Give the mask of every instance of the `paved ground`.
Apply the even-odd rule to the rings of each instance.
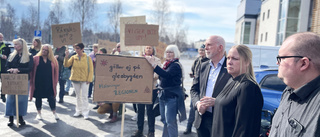
[[[8,118],[4,116],[5,110],[5,103],[0,102],[0,137],[17,137],[21,136],[34,137],[48,137],[52,136],[67,137],[96,137],[94,136],[103,137],[116,137],[120,136],[121,126],[121,115],[118,122],[112,123],[108,123],[107,115],[101,115],[96,113],[96,110],[91,109],[89,115],[89,119],[85,120],[81,117],[77,118],[73,116],[75,110],[76,98],[72,96],[65,96],[65,103],[61,104],[57,103],[56,110],[60,120],[55,120],[53,115],[50,110],[48,102],[43,98],[43,105],[42,116],[44,120],[40,121],[36,119],[36,114],[37,114],[35,105],[34,100],[32,102],[28,102],[28,114],[24,118],[27,124],[26,126],[21,127],[17,128],[16,126],[11,127],[11,128],[7,126]],[[131,117],[135,115],[131,103],[127,103],[124,121],[124,137],[129,137],[137,128],[136,121],[132,121]],[[181,60],[183,66],[185,70],[186,79],[184,81],[184,85],[188,92],[193,82],[192,81],[187,74],[190,70],[191,65],[193,62],[193,60]],[[193,127],[193,133],[188,135],[183,135],[183,131],[186,129],[187,121],[183,121],[182,123],[178,123],[179,131],[179,136],[184,137],[191,137],[196,136],[195,130]],[[155,131],[156,137],[160,137],[162,135],[162,131],[163,125],[158,116],[156,119]],[[186,98],[188,99],[185,101],[187,112],[189,112],[190,98]],[[147,134],[148,130],[147,126],[147,122],[145,120],[145,125],[144,134]],[[92,108],[96,105],[90,103],[88,107]],[[92,97],[88,100],[92,102]]]

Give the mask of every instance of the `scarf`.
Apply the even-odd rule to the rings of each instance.
[[[172,62],[174,62],[180,59],[176,58],[173,58],[175,59],[166,60],[166,61],[163,66],[163,69],[166,70]]]

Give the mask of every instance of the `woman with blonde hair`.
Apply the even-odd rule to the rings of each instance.
[[[40,50],[42,45],[41,44],[41,40],[38,38],[34,38],[33,40],[33,44],[30,48],[29,51],[34,57]]]
[[[59,66],[57,61],[55,57],[54,56],[53,51],[50,45],[46,44],[42,46],[40,51],[33,57],[34,65],[33,63],[33,68],[30,74],[30,100],[32,100],[32,96],[36,98],[35,104],[37,109],[38,114],[37,115],[37,119],[41,120],[42,119],[41,112],[42,102],[42,98],[47,98],[49,103],[49,105],[54,115],[57,120],[59,119],[55,111],[56,109],[56,99],[55,101],[56,93],[56,89],[59,76]]]
[[[9,73],[18,74],[30,74],[28,73],[32,70],[33,64],[33,60],[32,55],[29,54],[27,47],[26,41],[20,38],[18,39],[13,40],[14,48],[15,50],[9,55],[7,64],[6,65],[7,70]],[[9,116],[9,121],[8,126],[13,126],[13,119],[14,115],[16,115],[15,95],[7,95],[6,110],[6,116]],[[28,95],[18,95],[19,111],[19,121],[20,125],[24,125],[26,124],[23,118],[27,113],[28,99]]]
[[[216,98],[214,102],[206,102],[205,98],[201,99],[201,101],[208,103],[208,106],[214,106],[214,113],[212,131],[212,137],[220,136],[227,137],[250,137],[259,136],[261,116],[261,112],[263,104],[263,99],[261,91],[259,86],[255,80],[252,64],[252,53],[248,47],[244,45],[236,45],[231,48],[227,56],[227,71],[232,77],[226,86]]]

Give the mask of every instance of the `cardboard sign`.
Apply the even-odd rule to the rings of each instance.
[[[158,45],[159,33],[158,35],[159,26],[157,25],[139,24],[126,24],[125,27],[125,45],[128,46],[132,45],[133,46],[139,45],[150,46],[156,46]]]
[[[28,74],[1,74],[2,90],[2,94],[19,95],[28,95]]]
[[[134,57],[111,55],[97,55],[96,58],[95,79],[93,100],[96,102],[106,101],[107,102],[116,102],[135,103],[152,104],[153,77],[153,69],[146,59],[142,57]]]
[[[138,46],[126,46],[125,43],[125,25],[128,24],[146,24],[146,16],[133,16],[131,17],[120,17],[120,38],[121,50],[124,51],[134,51],[134,52],[138,51],[140,54],[143,50],[143,47],[136,45]]]
[[[53,25],[51,26],[52,34],[53,46],[59,48],[65,45],[72,45],[76,43],[81,43],[82,41],[81,32],[80,23],[72,23],[68,24],[63,24]]]
[[[165,43],[159,42],[159,45],[155,47],[156,49],[156,57],[157,57],[161,60],[162,64],[165,60],[164,56],[165,52],[165,50],[167,46]]]
[[[103,40],[99,39],[98,42],[99,48],[106,48],[107,52],[107,53],[111,53],[114,47],[115,49],[117,44],[116,42],[112,42],[108,40]]]

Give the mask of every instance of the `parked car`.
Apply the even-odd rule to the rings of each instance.
[[[262,70],[258,71],[255,71],[256,80],[260,86],[264,101],[264,103],[262,111],[261,124],[260,133],[260,137],[268,137],[272,119],[272,118],[274,114],[280,103],[281,98],[282,94],[283,91],[286,87],[285,83],[279,78],[277,77],[278,71],[279,70]]]

